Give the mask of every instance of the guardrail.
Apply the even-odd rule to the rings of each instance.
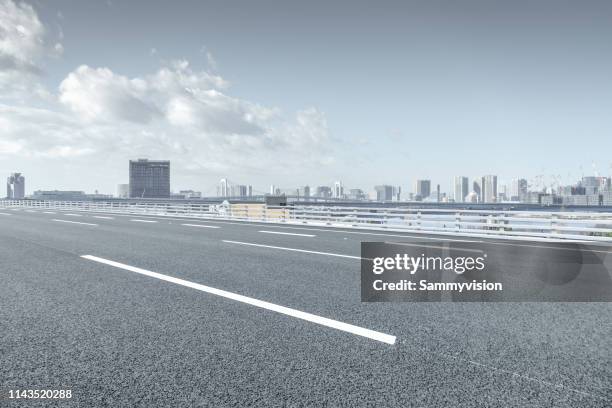
[[[612,213],[590,212],[497,211],[487,210],[428,209],[328,206],[267,206],[261,203],[213,204],[183,203],[132,202],[0,200],[0,206],[6,208],[31,208],[53,210],[81,211],[166,216],[178,216],[190,218],[219,219],[341,227],[361,229],[433,233],[450,235],[483,236],[514,238],[564,239],[612,242]]]

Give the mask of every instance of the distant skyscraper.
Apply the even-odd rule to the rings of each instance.
[[[476,202],[482,202],[482,183],[481,185],[482,180],[474,180],[473,185],[473,191],[475,194],[476,198]],[[472,196],[468,202],[474,202]]]
[[[25,196],[25,180],[24,176],[19,173],[12,173],[7,179],[7,199],[23,199]]]
[[[420,196],[423,200],[424,199],[430,196],[431,192],[431,181],[429,180],[416,180],[415,186],[415,190],[416,194]]]
[[[117,187],[117,192],[116,197],[119,198],[124,198],[124,199],[129,197],[129,184],[118,184]]]
[[[220,197],[229,197],[230,193],[229,184],[228,179],[224,178],[220,180],[218,187],[218,194],[216,194]]]
[[[465,201],[466,197],[469,193],[469,182],[467,177],[462,176],[458,176],[454,178],[454,201],[460,203]]]
[[[332,194],[332,190],[330,187],[326,186],[318,186],[316,190],[316,196],[322,198],[330,198]]]
[[[336,181],[334,185],[334,189],[333,196],[335,198],[343,198],[344,194],[344,189],[341,181]]]
[[[139,159],[137,160],[130,160],[129,165],[129,196],[132,198],[170,198],[170,161]]]
[[[304,199],[308,200],[310,197],[310,187],[307,185],[303,187],[303,195]]]
[[[492,203],[497,201],[497,176],[493,175],[487,175],[482,178],[482,195],[483,199],[482,202],[487,203]]]
[[[512,180],[510,190],[510,201],[525,201],[528,191],[528,184],[526,179],[518,178]]]
[[[377,197],[377,201],[392,201],[393,199],[393,190],[394,190],[393,186],[387,185],[378,185],[380,186],[375,186],[375,189]]]

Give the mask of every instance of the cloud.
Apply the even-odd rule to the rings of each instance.
[[[116,168],[123,168],[129,158],[142,157],[171,159],[175,174],[247,174],[272,175],[283,178],[316,170],[333,162],[333,147],[328,134],[327,120],[324,113],[312,106],[288,115],[276,107],[270,107],[232,96],[229,82],[218,74],[193,68],[186,59],[166,63],[153,72],[131,77],[104,67],[79,66],[67,74],[57,88],[57,93],[46,99],[44,104],[27,102],[32,95],[31,81],[13,81],[12,91],[27,103],[0,103],[0,159],[7,157],[45,163],[50,170],[64,163],[84,163],[82,177],[95,179]],[[45,30],[31,6],[0,0],[0,81],[9,74],[21,79],[31,79],[43,71],[42,62],[46,56],[64,51],[61,44],[50,46],[45,42]],[[210,54],[207,68],[216,63]]]
[[[63,47],[60,43],[50,44],[46,38],[46,31],[32,6],[21,2],[17,3],[11,0],[0,0],[0,91],[4,97],[12,97],[28,91],[42,93],[41,86],[37,80],[43,71],[41,62],[45,57],[61,55]]]

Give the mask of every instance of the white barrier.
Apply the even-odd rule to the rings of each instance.
[[[209,218],[249,221],[299,224],[356,228],[360,229],[434,233],[446,235],[488,236],[512,238],[529,237],[547,240],[556,239],[565,239],[612,242],[612,213],[596,212],[499,211],[495,210],[419,209],[388,207],[307,206],[303,205],[278,207],[261,204],[228,204],[110,201],[52,201],[30,200],[0,200],[0,206],[6,208],[32,208],[52,210],[82,211],[167,216],[179,216],[189,218]]]

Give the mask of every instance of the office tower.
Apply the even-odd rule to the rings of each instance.
[[[333,197],[336,198],[343,198],[344,194],[344,191],[343,186],[341,181],[336,181],[334,185],[334,190]]]
[[[310,187],[307,185],[303,187],[303,195],[305,199],[309,199],[310,197]]]
[[[469,182],[467,177],[461,176],[456,176],[454,179],[454,201],[459,203],[461,202],[465,202],[466,197],[469,193]]]
[[[393,197],[393,190],[394,190],[393,186],[387,185],[378,185],[380,186],[375,186],[375,189],[377,197],[376,200],[379,201],[392,201]]]
[[[272,184],[270,187],[270,193],[271,195],[275,195],[276,194],[276,190],[277,190],[276,186]]]
[[[396,197],[396,201],[401,201],[401,186],[398,186],[395,190],[394,192]]]
[[[253,193],[253,190],[252,185],[248,185],[248,197],[252,197]]]
[[[128,198],[129,194],[129,184],[118,184],[117,187],[117,191],[116,196],[117,198],[121,198],[123,199]]]
[[[526,179],[518,178],[512,180],[511,184],[510,193],[510,197],[511,201],[524,201],[527,195],[528,189],[528,184]]]
[[[24,199],[25,195],[25,180],[24,176],[19,173],[12,173],[7,179],[7,199]]]
[[[417,195],[424,199],[430,196],[431,192],[431,181],[429,180],[416,180],[415,186],[415,190],[416,194]]]
[[[226,178],[222,178],[224,179],[221,179],[217,187],[217,196],[220,197],[228,197],[230,194],[229,182]]]
[[[475,193],[476,197],[476,202],[482,202],[482,194],[481,181],[477,180],[474,180],[473,185],[473,192]],[[473,198],[470,199],[473,200]],[[472,202],[474,201],[469,201]]]
[[[439,202],[441,201],[440,189],[440,185],[438,184],[437,183],[436,192],[436,201]]]
[[[493,175],[485,175],[482,179],[482,198],[483,198],[482,202],[487,203],[491,203],[496,202],[497,198],[497,176]]]
[[[129,161],[129,194],[130,198],[170,198],[170,161],[158,160],[139,159]]]

